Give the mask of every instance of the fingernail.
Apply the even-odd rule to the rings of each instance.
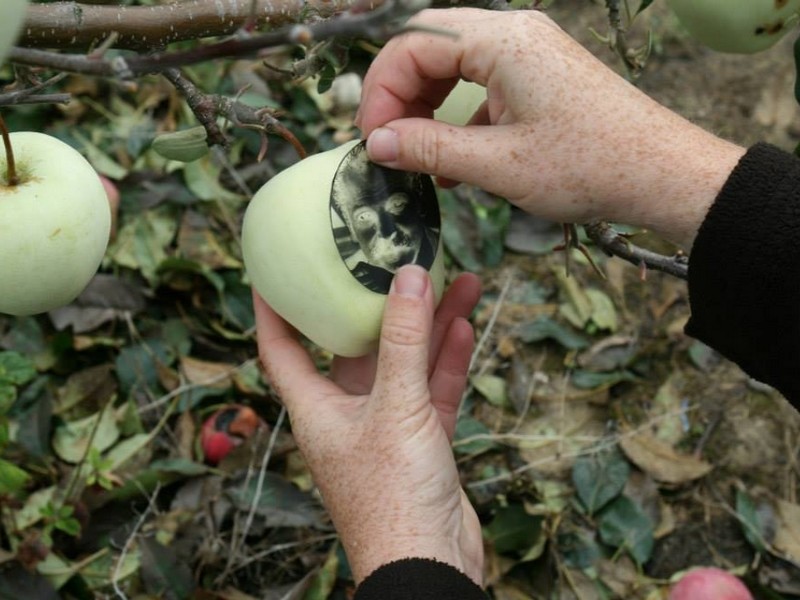
[[[369,157],[372,161],[380,163],[391,162],[397,160],[399,152],[399,145],[397,133],[389,128],[382,127],[373,131],[369,136],[367,140],[367,150]]]
[[[392,291],[397,294],[410,297],[423,297],[427,284],[427,273],[424,268],[414,265],[407,265],[400,268],[395,275],[392,285]]]

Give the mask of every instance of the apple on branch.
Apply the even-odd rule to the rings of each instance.
[[[106,191],[99,176],[85,158],[74,148],[54,137],[36,132],[16,132],[4,137],[4,147],[0,147],[0,312],[20,316],[45,312],[69,303],[84,289],[99,267],[109,240],[111,217]]]

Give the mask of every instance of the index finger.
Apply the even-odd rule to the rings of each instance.
[[[423,11],[409,21],[409,26],[423,26],[454,33],[456,37],[450,35],[410,31],[391,40],[380,52],[371,65],[364,80],[358,123],[365,137],[374,129],[392,120],[409,117],[432,117],[434,109],[438,107],[460,78],[465,78],[486,86],[490,66],[472,58],[479,56],[490,57],[492,52],[480,50],[480,22],[492,17],[491,12],[468,8],[432,9]]]

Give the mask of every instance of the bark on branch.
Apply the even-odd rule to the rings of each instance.
[[[356,1],[349,3],[351,8],[332,18],[285,26],[269,32],[250,35],[246,34],[184,50],[167,51],[127,56],[118,55],[112,57],[54,52],[30,48],[14,47],[9,54],[9,61],[22,65],[54,69],[58,71],[121,79],[132,79],[145,75],[222,58],[240,58],[256,54],[259,50],[285,44],[308,44],[338,36],[360,36],[373,39],[383,39],[400,32],[406,19],[426,5],[425,0],[386,0],[375,8]]]
[[[234,34],[251,16],[255,26],[273,28],[292,23],[312,15],[328,17],[345,9],[349,3],[344,0],[228,0],[186,0],[169,4],[150,6],[121,6],[81,4],[77,2],[60,2],[30,5],[18,45],[26,47],[85,49],[99,44],[114,31],[118,36],[114,47],[138,50],[149,50],[163,48],[173,42]]]
[[[649,269],[661,271],[684,280],[688,280],[688,256],[681,254],[670,256],[662,255],[634,245],[619,233],[607,222],[593,222],[583,225],[586,234],[594,243],[608,254],[621,258],[643,269]]]

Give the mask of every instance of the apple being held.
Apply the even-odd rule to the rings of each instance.
[[[245,268],[256,290],[276,312],[313,342],[337,355],[353,357],[363,355],[376,348],[385,301],[394,272],[404,264],[413,263],[425,267],[431,275],[438,301],[445,285],[439,208],[432,182],[429,176],[387,169],[367,161],[364,143],[350,142],[337,148],[308,157],[275,175],[253,197],[245,214],[242,232],[242,245]]]
[[[434,111],[434,119],[454,125],[462,126],[467,124],[475,112],[487,98],[486,88],[476,83],[464,80],[459,80],[439,108]]]
[[[9,161],[7,151],[0,144],[0,312],[15,315],[29,315],[48,311],[70,302],[83,290],[97,270],[108,244],[111,218],[107,194],[99,176],[85,158],[74,148],[52,136],[35,132],[17,132],[10,134],[13,161]],[[14,164],[13,169],[9,169],[9,162]],[[15,171],[16,181],[11,181]]]
[[[9,49],[14,43],[24,22],[28,0],[3,0],[0,3],[0,65],[4,61]]]

